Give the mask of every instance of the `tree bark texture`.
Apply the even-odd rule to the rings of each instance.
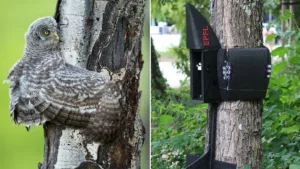
[[[131,0],[116,0],[112,1],[94,0],[58,0],[55,16],[59,26],[60,32],[60,37],[63,42],[60,45],[60,49],[65,59],[68,63],[94,71],[101,72],[104,68],[110,70],[107,76],[113,78],[123,78],[119,75],[124,75],[122,82],[122,87],[124,91],[126,99],[126,103],[123,111],[126,111],[127,116],[125,120],[124,131],[116,141],[110,144],[102,144],[94,142],[88,143],[77,129],[68,128],[49,123],[44,125],[45,145],[43,164],[39,164],[39,168],[44,169],[103,169],[131,169],[140,168],[140,157],[145,131],[139,113],[139,103],[140,95],[139,88],[140,74],[143,64],[141,52],[141,44],[144,16],[144,12],[145,0],[129,1]]]
[[[220,103],[218,107],[217,122],[216,145],[215,159],[221,161],[233,163],[240,167],[247,165],[252,169],[261,169],[262,163],[262,146],[261,142],[262,122],[262,101],[233,101]],[[223,48],[248,48],[261,47],[263,46],[262,31],[262,0],[213,0],[212,3],[211,20],[212,26]]]

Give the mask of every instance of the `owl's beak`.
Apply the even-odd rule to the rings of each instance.
[[[57,32],[52,33],[54,34],[54,40],[59,41],[59,37],[57,33]]]

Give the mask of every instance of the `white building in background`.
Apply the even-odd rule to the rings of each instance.
[[[181,37],[181,35],[177,33],[175,26],[176,25],[167,26],[167,22],[158,22],[156,25],[154,19],[152,19],[151,22],[150,30],[150,34],[153,40],[154,45],[156,50],[160,52],[166,52],[170,47],[177,46],[179,45]]]
[[[181,36],[181,35],[176,32],[176,30],[175,25],[167,26],[167,22],[158,22],[156,26],[154,19],[152,19],[150,30],[150,36],[152,37],[154,46],[156,51],[160,52],[164,52],[168,51],[168,49],[174,46],[178,46],[180,42]],[[186,77],[185,75],[179,72],[178,71],[172,62],[168,61],[159,61],[159,66],[164,78],[168,81],[167,82],[171,88],[179,88],[180,86],[180,81],[183,81]]]

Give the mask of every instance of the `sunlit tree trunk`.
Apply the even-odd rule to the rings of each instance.
[[[94,71],[100,71],[103,66],[114,72],[117,72],[124,67],[126,71],[122,89],[126,92],[126,104],[124,109],[127,113],[125,130],[114,143],[107,145],[96,143],[87,143],[85,139],[79,132],[79,130],[68,128],[49,123],[44,125],[45,144],[44,163],[39,165],[40,169],[102,169],[133,169],[140,168],[140,155],[145,133],[141,119],[138,113],[140,96],[139,87],[140,74],[143,64],[141,52],[141,42],[144,17],[144,12],[145,0],[136,0],[138,1],[124,0],[107,1],[97,0],[58,0],[55,17],[58,22],[62,42],[60,46],[61,51],[68,63]]]
[[[237,164],[238,167],[248,165],[250,169],[262,169],[262,146],[261,142],[262,122],[262,101],[232,101],[230,102],[223,102],[219,104],[218,109],[217,122],[216,145],[215,159],[221,161]],[[213,0],[211,18],[212,25],[220,41],[223,48],[232,48],[236,47],[241,48],[247,48],[262,47],[263,40],[262,37],[262,0],[225,0]]]

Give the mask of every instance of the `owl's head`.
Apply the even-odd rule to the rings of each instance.
[[[38,19],[31,24],[25,36],[27,46],[33,49],[44,50],[50,50],[56,48],[58,44],[59,40],[57,25],[56,21],[54,18],[50,17],[44,17]]]

